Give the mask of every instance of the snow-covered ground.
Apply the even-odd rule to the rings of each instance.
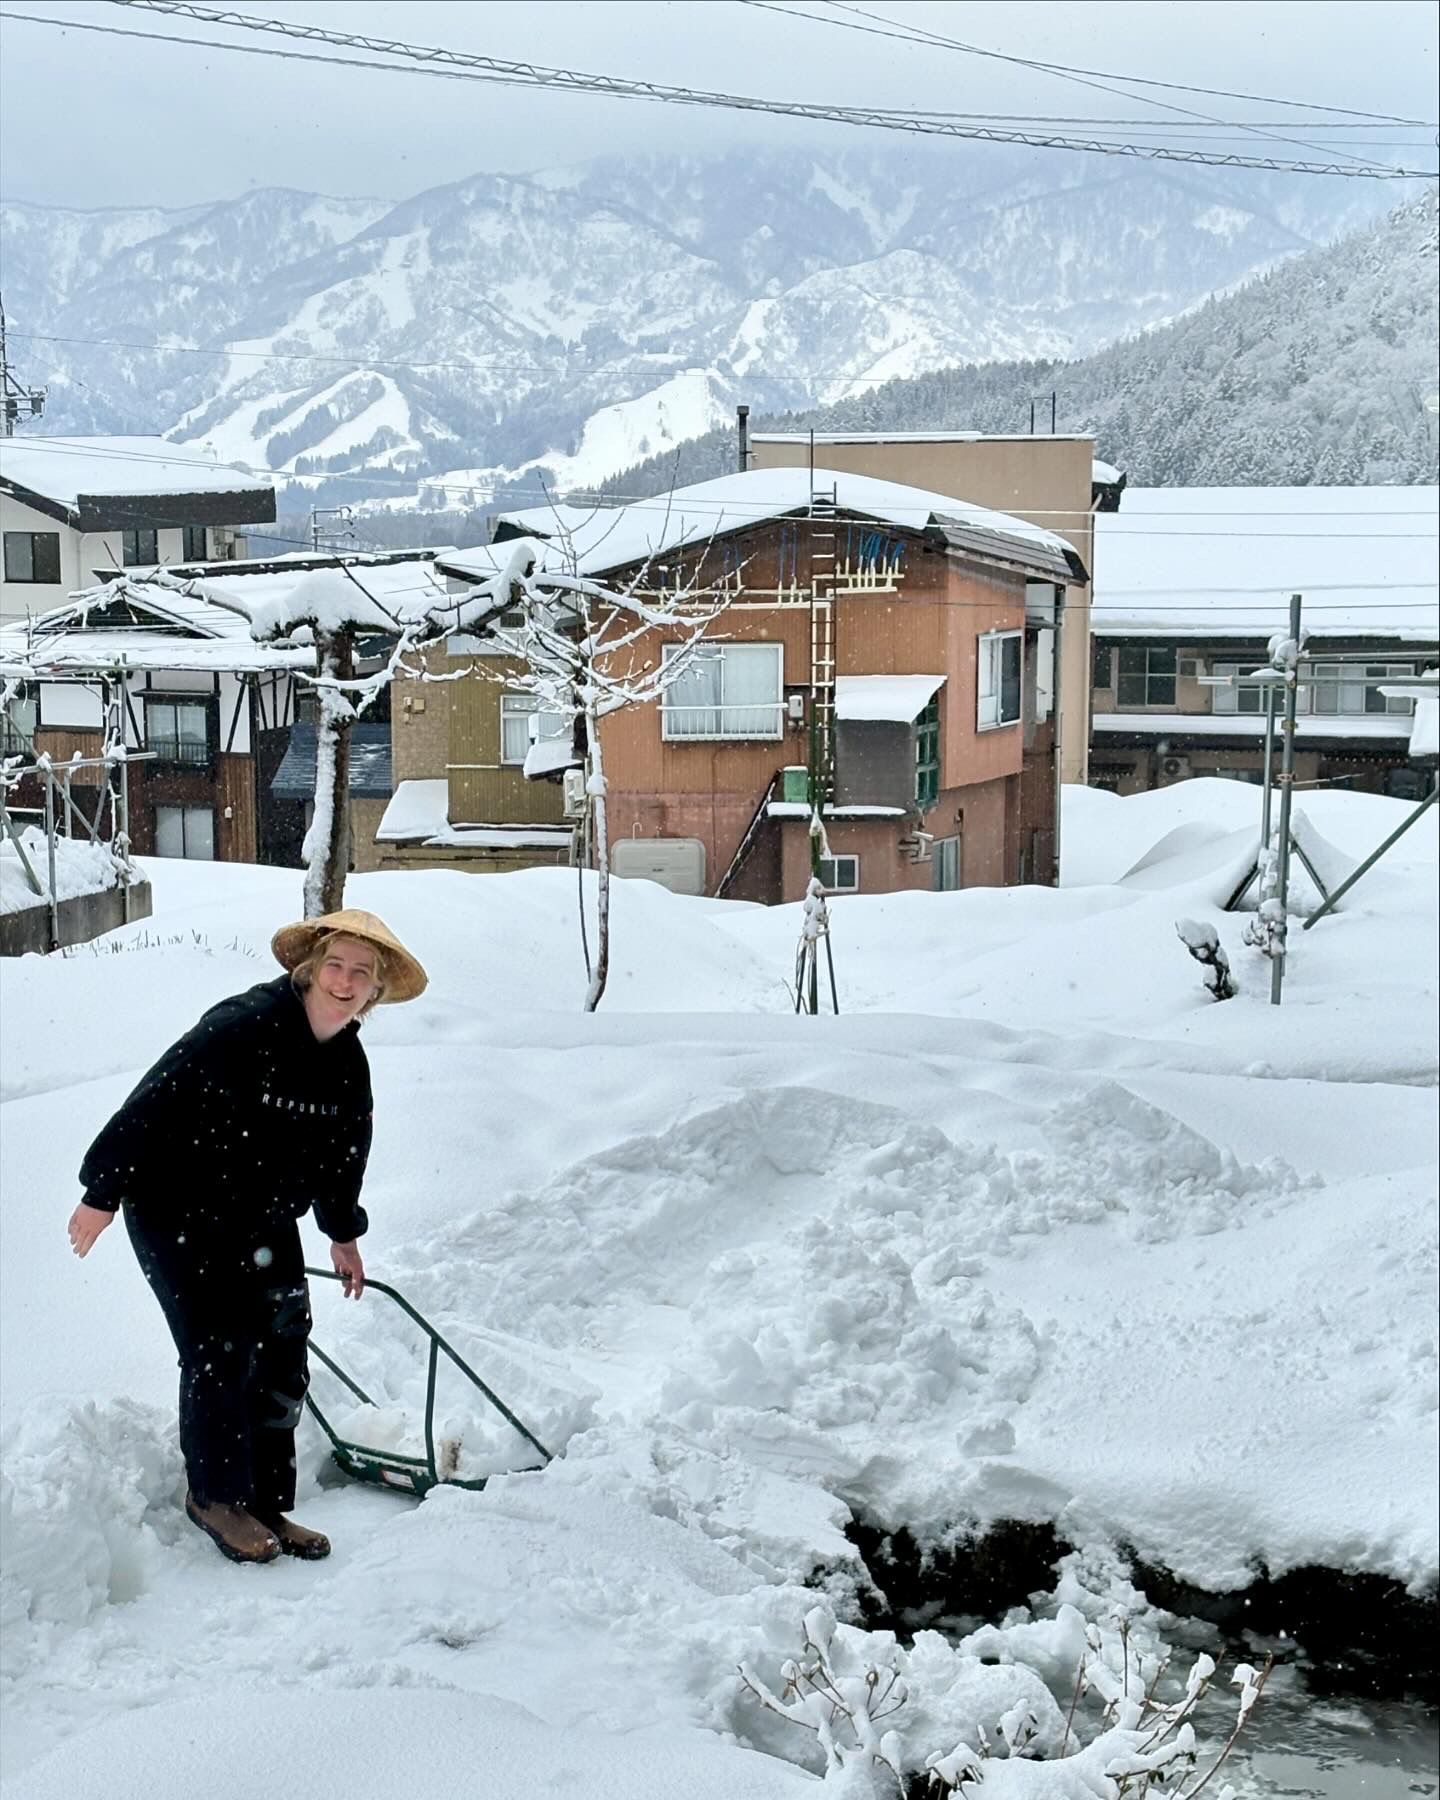
[[[798,912],[675,897],[649,884],[618,884],[610,990],[587,1018],[571,871],[480,878],[437,871],[351,877],[346,900],[379,911],[432,972],[426,996],[365,1026],[378,1100],[366,1264],[428,1314],[559,1458],[546,1470],[412,1500],[329,1483],[321,1436],[307,1423],[300,1516],[332,1533],[330,1561],[235,1570],[182,1519],[170,1342],[118,1230],[79,1265],[63,1237],[82,1148],[140,1071],[214,999],[270,975],[269,934],[300,909],[296,873],[150,861],[156,916],[84,950],[0,967],[1,1399],[3,1406],[3,1796],[371,1796],[437,1778],[471,1794],[786,1796],[814,1789],[815,1738],[742,1692],[738,1663],[775,1689],[817,1602],[841,1614],[864,1576],[844,1527],[852,1516],[926,1536],[1006,1518],[1051,1522],[1077,1550],[1041,1618],[956,1644],[922,1632],[910,1649],[842,1626],[833,1658],[902,1664],[913,1699],[890,1721],[919,1760],[1024,1715],[1059,1743],[1045,1682],[1068,1699],[1088,1617],[1113,1662],[1118,1540],[1202,1586],[1224,1590],[1313,1561],[1432,1588],[1436,1578],[1436,833],[1433,813],[1313,932],[1294,930],[1284,1006],[1268,1005],[1268,968],[1217,904],[1253,845],[1255,790],[1200,781],[1129,800],[1081,789],[1066,795],[1066,887],[842,899],[832,909],[842,1018],[794,1018],[787,990]],[[317,1282],[316,1335],[381,1403],[366,1435],[413,1443],[424,1369],[417,1338],[380,1293],[353,1307]],[[1397,802],[1324,792],[1303,798],[1313,835],[1337,867],[1358,860],[1410,810]],[[440,1387],[439,1436],[463,1476],[519,1464],[519,1446],[456,1381]],[[1031,1799],[1106,1794],[1075,1756],[1054,1764],[991,1761],[970,1794]],[[1181,917],[1216,925],[1243,991],[1217,1006],[1174,931]],[[856,1764],[825,1791],[870,1793]],[[1140,1634],[1163,1629],[1131,1594]]]
[[[49,861],[46,835],[42,829],[28,825],[21,830],[19,847],[8,837],[0,841],[0,914],[45,905],[49,897]],[[110,851],[103,843],[60,837],[55,841],[55,897],[61,901],[116,886],[119,876],[118,864]],[[41,889],[38,894],[30,883],[31,874]]]

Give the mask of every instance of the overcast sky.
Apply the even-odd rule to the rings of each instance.
[[[21,12],[127,30],[286,45],[94,0],[0,0],[0,189],[6,197],[86,208],[143,203],[182,207],[268,185],[397,199],[479,170],[527,170],[618,151],[716,149],[759,143],[881,148],[916,142],[890,133],[772,121],[748,115],[323,66],[34,25],[12,16]],[[1179,131],[1191,129],[1174,113],[1047,74],[938,47],[920,47],[822,22],[855,17],[821,0],[776,0],[814,15],[804,20],[733,0],[352,0],[343,6],[295,0],[243,0],[247,12],[502,57],[744,94],[880,107],[1167,120]],[[1437,9],[1431,0],[1209,0],[1098,0],[914,0],[866,0],[866,11],[1000,52],[1084,67],[1428,120],[1435,119]],[[1361,155],[1383,141],[1410,167],[1436,167],[1435,129],[1375,133],[1367,126],[1343,137]],[[1272,121],[1305,117],[1273,106],[1171,93],[1158,97],[1216,118]],[[1274,145],[1273,153],[1308,158],[1310,151]]]

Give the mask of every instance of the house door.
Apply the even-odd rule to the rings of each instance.
[[[951,891],[960,889],[962,870],[962,837],[958,831],[956,835],[936,841],[932,847],[933,879],[935,891]]]

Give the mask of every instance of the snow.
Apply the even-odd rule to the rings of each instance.
[[[1432,641],[1440,634],[1440,515],[1434,487],[1128,488],[1118,512],[1096,514],[1091,628],[1100,634],[1172,637],[1268,636],[1286,622],[1290,594],[1304,595],[1304,625],[1312,638],[1361,634],[1388,639]],[[1184,582],[1176,582],[1177,559],[1186,569]]]
[[[960,522],[1010,543],[1015,553],[1042,551],[1063,557],[1068,547],[1055,534],[1015,517],[923,489],[850,473],[823,469],[809,469],[783,468],[733,473],[616,508],[597,510],[583,526],[563,536],[549,557],[556,567],[565,567],[573,556],[579,573],[597,575],[668,554],[721,535],[809,509],[813,492],[834,493],[838,509],[918,532],[937,522]],[[442,556],[439,564],[445,571],[487,579],[493,572],[496,549],[479,548]]]
[[[1092,714],[1092,729],[1097,732],[1119,732],[1161,736],[1200,736],[1264,738],[1265,720],[1254,715],[1186,713],[1110,713],[1097,711]],[[1410,735],[1411,720],[1401,715],[1362,715],[1301,716],[1296,719],[1296,738],[1326,738],[1346,737],[1402,740]]]
[[[946,677],[942,675],[889,675],[837,677],[835,684],[835,716],[839,720],[912,722],[945,683]]]
[[[6,1800],[101,1792],[129,1800],[296,1791],[328,1800],[442,1779],[486,1791],[783,1796],[810,1790],[815,1740],[740,1693],[741,1662],[777,1691],[806,1621],[843,1612],[860,1573],[847,1519],[908,1525],[923,1538],[1002,1517],[1051,1521],[1077,1547],[1048,1603],[955,1644],[930,1630],[906,1644],[841,1623],[830,1637],[837,1666],[898,1665],[917,1697],[893,1722],[914,1749],[948,1755],[976,1722],[996,1741],[1022,1699],[1050,1731],[1086,1640],[1122,1601],[1159,1632],[1107,1549],[1121,1539],[1199,1584],[1222,1589],[1311,1562],[1435,1582],[1437,831],[1418,823],[1313,933],[1293,932],[1284,1006],[1267,1005],[1268,968],[1209,897],[1240,836],[1258,830],[1258,794],[1238,783],[1197,780],[1136,797],[1066,790],[1064,887],[842,897],[828,903],[842,1016],[795,1018],[788,987],[801,911],[679,897],[649,882],[616,882],[611,982],[600,1012],[585,1016],[574,869],[482,876],[439,870],[352,875],[345,900],[380,913],[432,972],[426,996],[366,1022],[377,1100],[366,1263],[421,1308],[559,1456],[547,1470],[412,1500],[319,1481],[325,1443],[306,1423],[297,1514],[335,1539],[330,1562],[234,1570],[180,1514],[171,1345],[119,1229],[76,1264],[62,1238],[79,1150],[148,1063],[211,1001],[270,975],[269,934],[300,909],[295,871],[145,859],[156,915],[69,954],[0,964],[0,1178],[8,1200],[0,1304]],[[353,1307],[316,1282],[316,1340],[360,1374],[399,1438],[413,1439],[424,1356],[381,1294]],[[1314,830],[1348,858],[1362,858],[1414,809],[1402,802],[1322,790],[1304,797]],[[441,1388],[436,1424],[464,1468],[507,1463],[511,1445],[459,1379]],[[1181,918],[1215,928],[1241,989],[1217,1006],[1174,932]],[[1030,1800],[1091,1792],[1041,1763],[998,1761],[975,1791]],[[438,783],[403,798],[406,822],[433,819]]]
[[[46,904],[49,897],[49,866],[45,831],[32,825],[20,831],[20,840],[31,869],[43,892],[37,894],[30,885],[15,845],[8,837],[0,839],[0,913],[9,913]],[[61,901],[114,887],[119,884],[119,866],[104,844],[61,838],[56,843],[55,898]]]
[[[570,733],[566,731],[561,735],[540,739],[530,744],[524,761],[523,772],[527,778],[536,778],[571,768],[583,766],[584,757],[575,751]]]
[[[1424,697],[1417,699],[1409,737],[1408,755],[1413,759],[1421,757],[1435,757],[1440,754],[1440,700]]]
[[[184,453],[164,438],[143,436],[83,437],[7,437],[0,449],[0,477],[75,510],[83,497],[165,493],[180,494],[270,493],[272,482],[251,470]]]
[[[448,781],[444,778],[402,780],[398,783],[375,834],[376,842],[402,842],[426,838],[448,827]]]

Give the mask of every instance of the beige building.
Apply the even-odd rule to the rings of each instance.
[[[1094,441],[1090,437],[1051,435],[989,436],[977,433],[755,433],[748,437],[748,466],[753,469],[819,466],[916,486],[1004,512],[1052,530],[1073,546],[1086,570],[1093,570],[1093,521],[1096,511],[1115,509],[1125,478],[1094,459]],[[1062,781],[1080,783],[1087,779],[1090,726],[1090,583],[1067,585],[1061,651],[1060,739]]]

